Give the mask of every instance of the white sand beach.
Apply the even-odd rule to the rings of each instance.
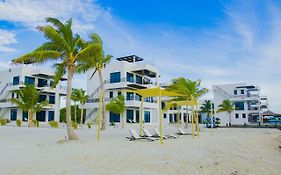
[[[4,126],[0,128],[0,138],[1,142],[0,147],[0,175],[66,175],[71,174],[76,175],[81,174],[85,175],[102,174],[123,174],[128,175],[137,174],[201,174],[221,174],[242,175],[246,174],[261,175],[279,175],[281,172],[281,149],[277,147],[281,144],[281,134],[280,130],[274,129],[237,129],[221,128],[212,130],[203,128],[200,137],[194,139],[190,136],[182,136],[177,139],[173,139],[165,140],[163,145],[160,145],[158,141],[153,142],[139,141],[129,141],[124,137],[129,135],[128,128],[124,129],[119,129],[109,128],[102,133],[102,139],[101,143],[97,143],[96,138],[96,128],[89,129],[85,128],[76,130],[81,140],[64,143],[59,143],[56,141],[64,139],[66,133],[66,129],[34,128]],[[171,134],[176,131],[176,127],[165,127],[165,134]]]

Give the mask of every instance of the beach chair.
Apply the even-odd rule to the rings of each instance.
[[[153,141],[158,140],[156,138],[146,137],[142,137],[138,135],[136,130],[134,129],[129,129],[130,133],[131,133],[131,137],[127,137],[130,141],[135,140],[139,140],[144,139],[149,141]]]
[[[161,136],[152,135],[148,129],[144,128],[143,127],[142,131],[143,129],[144,137],[149,137],[158,138]],[[165,139],[167,138],[163,136],[164,140]]]
[[[160,137],[160,133],[158,129],[154,128],[153,129],[153,130],[155,134],[153,135]],[[166,134],[162,137],[169,138],[178,138],[178,136],[172,135],[166,135]]]
[[[188,133],[184,132],[181,128],[178,128],[178,132],[175,134],[182,135],[192,135],[192,133]],[[196,136],[195,132],[194,135]]]

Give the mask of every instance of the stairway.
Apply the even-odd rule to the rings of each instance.
[[[98,114],[97,116],[98,112],[98,108],[94,108],[86,117],[85,119],[85,123],[87,123],[94,124],[96,121]]]
[[[214,91],[216,91],[220,93],[222,95],[228,98],[228,99],[232,98],[232,95],[231,95],[219,87],[217,86],[212,86],[214,87]]]

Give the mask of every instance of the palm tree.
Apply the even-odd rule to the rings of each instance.
[[[73,89],[72,91],[71,98],[74,102],[74,108],[75,112],[74,117],[74,121],[77,122],[77,103],[79,100],[78,99],[79,89]]]
[[[207,113],[207,117],[210,117],[212,105],[210,100],[205,100],[201,107],[200,108],[202,113]]]
[[[84,112],[83,106],[86,102],[89,97],[88,94],[87,96],[85,90],[81,89],[74,89],[72,93],[72,95],[75,100],[80,103],[81,107],[81,114],[80,125],[84,124],[83,123],[83,114],[84,116],[83,112]],[[76,110],[76,107],[75,108]]]
[[[229,125],[227,126],[231,126],[231,114],[235,109],[234,104],[229,100],[224,100],[219,106],[218,110],[216,111],[217,113],[226,112],[229,114]]]
[[[125,120],[124,116],[125,108],[125,97],[122,95],[120,95],[110,101],[106,106],[106,110],[109,111],[113,112],[115,114],[121,114],[122,120],[122,128],[126,127],[125,126]]]
[[[45,101],[39,102],[39,94],[37,90],[34,86],[35,85],[27,85],[21,89],[13,90],[13,92],[17,94],[19,98],[13,98],[9,100],[11,103],[15,104],[21,109],[25,112],[28,112],[29,124],[28,126],[31,127],[33,126],[33,117],[35,113],[39,112],[45,107],[49,105],[48,101]]]
[[[78,71],[85,70],[94,69],[94,71],[90,79],[94,76],[97,71],[99,76],[100,82],[100,100],[101,110],[99,113],[99,119],[98,119],[100,122],[100,117],[102,118],[102,123],[101,130],[105,130],[106,128],[105,106],[104,99],[104,82],[102,74],[102,71],[105,66],[105,65],[109,63],[112,57],[111,55],[105,55],[103,48],[103,44],[102,40],[99,35],[95,34],[93,34],[89,37],[91,38],[90,44],[96,44],[100,46],[100,48],[99,53],[92,57],[88,57],[88,59],[84,60],[85,61],[78,66]],[[100,128],[100,126],[98,126],[98,131]]]
[[[77,140],[78,138],[74,131],[72,126],[71,115],[71,103],[72,85],[72,81],[73,77],[76,72],[77,63],[89,57],[93,57],[100,49],[99,45],[95,44],[86,44],[83,40],[79,35],[74,35],[72,31],[72,21],[71,19],[65,22],[64,24],[57,19],[53,18],[47,18],[46,21],[52,24],[50,25],[40,26],[36,28],[45,35],[44,36],[49,40],[40,46],[40,47],[33,51],[14,60],[13,59],[13,63],[18,63],[22,64],[29,63],[43,63],[49,60],[56,61],[55,68],[56,68],[53,87],[55,87],[63,76],[67,73],[67,79],[68,77],[67,86],[66,109],[67,131],[69,140]]]

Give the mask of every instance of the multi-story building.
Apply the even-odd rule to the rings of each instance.
[[[235,107],[235,111],[231,112],[231,124],[239,125],[262,122],[261,120],[264,109],[267,109],[267,98],[260,96],[260,90],[258,86],[252,85],[247,85],[244,83],[240,83],[238,84],[213,85],[214,101],[214,107],[215,117],[221,118],[221,125],[224,126],[228,123],[229,118],[227,113],[217,113],[218,106],[225,100],[229,100],[234,103]]]
[[[14,98],[18,98],[18,96],[12,91],[23,87],[27,84],[34,84],[37,89],[40,90],[40,100],[38,101],[43,101],[47,100],[51,104],[41,110],[43,111],[36,113],[35,118],[40,122],[45,122],[54,120],[59,122],[60,116],[60,100],[61,96],[66,96],[66,89],[59,84],[58,84],[56,88],[52,89],[51,87],[54,81],[53,80],[54,73],[48,70],[44,70],[31,66],[26,65],[18,67],[14,67],[7,70],[0,71],[0,118],[4,117],[8,119],[12,122],[18,119],[22,120],[24,122],[28,122],[28,114],[17,107],[16,105],[9,102],[9,99]],[[64,77],[62,81],[66,80]]]
[[[121,94],[125,96],[125,103],[126,107],[125,118],[127,123],[135,122],[139,123],[140,114],[141,98],[138,94],[131,92],[126,92],[125,90],[143,89],[148,88],[155,87],[160,85],[160,75],[159,70],[155,67],[151,65],[142,63],[143,59],[135,55],[130,55],[113,60],[107,65],[104,68],[102,74],[104,79],[105,89],[105,98],[106,104],[113,98]],[[96,74],[90,79],[93,73],[93,70],[87,72],[88,79],[87,84],[87,92],[90,97],[87,102],[83,107],[87,109],[86,120],[90,120],[96,118],[98,114],[100,85],[100,82],[98,74]],[[144,99],[144,122],[150,124],[158,124],[159,120],[159,114],[157,97],[150,97]],[[106,115],[108,124],[113,122],[118,123],[122,121],[120,116],[106,110]],[[175,115],[168,111],[168,113],[163,114],[165,123],[170,121],[174,123],[177,119]],[[174,117],[167,117],[171,113]],[[176,109],[173,113],[177,113]]]

